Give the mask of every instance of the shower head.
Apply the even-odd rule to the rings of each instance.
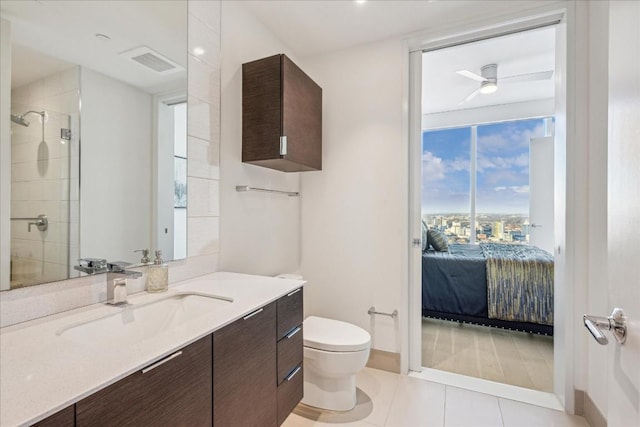
[[[25,119],[24,116],[31,113],[40,115],[42,118],[42,122],[44,125],[45,115],[45,111],[37,111],[31,110],[19,115],[11,114],[11,121],[12,121],[17,124],[27,127],[29,126],[30,122]]]
[[[11,121],[17,124],[27,127],[29,126],[30,122],[25,119],[24,119],[23,115],[19,115],[11,114]]]

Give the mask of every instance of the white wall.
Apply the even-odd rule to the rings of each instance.
[[[305,307],[307,314],[324,316],[351,322],[372,332],[373,348],[399,353],[399,331],[391,318],[378,316],[372,324],[366,310],[373,305],[378,311],[391,312],[395,309],[401,310],[402,272],[406,267],[402,262],[403,225],[408,220],[404,213],[409,208],[402,205],[403,186],[407,185],[403,153],[406,149],[402,139],[402,43],[398,38],[308,59],[306,63],[309,71],[324,91],[323,126],[323,172],[303,175],[301,181],[302,222],[301,271],[309,283],[305,290]]]
[[[132,251],[149,247],[151,226],[149,215],[141,215],[140,212],[151,212],[151,165],[152,161],[151,138],[152,102],[149,94],[131,86],[86,68],[81,68],[81,96],[82,100],[81,123],[81,171],[91,171],[82,174],[81,191],[81,238],[80,253],[82,257],[96,257],[116,261],[136,262],[140,257]]]
[[[292,55],[290,50],[237,2],[222,1],[223,26],[222,31],[222,73],[221,82],[222,96],[221,169],[220,270],[267,275],[297,271],[299,267],[300,200],[306,198],[305,193],[299,198],[261,193],[235,192],[236,185],[247,185],[278,190],[299,191],[299,175],[310,174],[319,175],[323,172],[285,173],[241,162],[242,134],[242,63],[281,53],[285,53],[314,79],[314,73]]]
[[[10,231],[11,179],[10,108],[11,96],[1,96],[0,101],[0,290],[9,289],[10,285],[9,275],[10,269],[10,241],[9,237]],[[0,18],[0,91],[3,95],[11,93],[11,25],[9,21]]]

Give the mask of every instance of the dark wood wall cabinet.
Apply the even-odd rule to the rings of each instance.
[[[108,426],[213,426],[219,427],[248,426],[277,426],[283,422],[303,397],[302,287],[276,301],[258,309],[225,327],[165,357],[35,424],[39,427]]]
[[[315,171],[322,169],[322,89],[284,54],[280,54],[243,64],[242,69],[242,161],[261,166],[286,172]]]

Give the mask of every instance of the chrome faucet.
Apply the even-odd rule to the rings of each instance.
[[[127,278],[111,278],[110,279],[108,275],[107,286],[107,299],[106,303],[110,305],[124,305],[128,304],[127,299],[127,288],[126,290]]]
[[[96,274],[106,272],[108,267],[106,259],[96,258],[83,258],[78,260],[80,264],[75,266],[74,265],[74,269],[88,274]]]
[[[130,270],[126,270],[126,267],[132,265],[125,262],[113,262],[107,264],[107,304],[112,305],[127,305],[127,290],[126,286],[128,277],[135,278],[142,277],[142,273],[137,271]]]

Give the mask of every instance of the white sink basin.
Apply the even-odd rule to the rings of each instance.
[[[233,302],[231,298],[194,292],[184,292],[171,295],[155,301],[138,305],[129,305],[124,307],[118,312],[96,319],[68,326],[58,330],[55,334],[80,344],[90,346],[107,346],[132,344],[155,336],[181,324],[193,320],[210,313],[215,309]]]

